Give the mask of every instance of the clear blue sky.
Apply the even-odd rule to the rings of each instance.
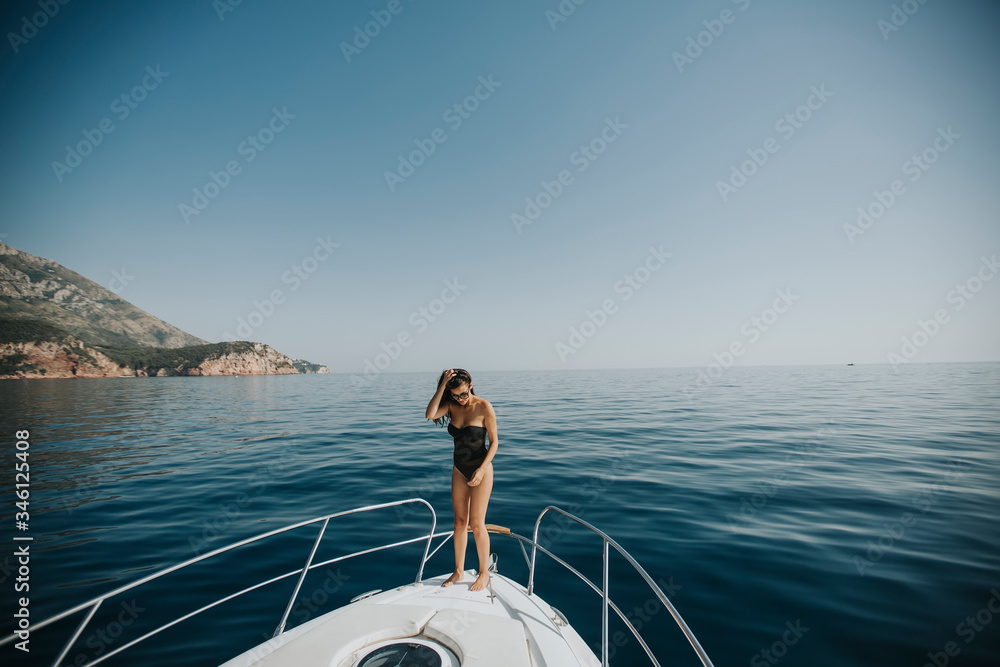
[[[385,371],[707,366],[736,343],[743,346],[736,365],[882,363],[913,341],[912,362],[1000,360],[1000,277],[980,259],[999,255],[1000,90],[997,4],[964,0],[901,3],[915,13],[893,17],[892,2],[848,1],[585,2],[559,21],[557,0],[489,2],[257,2],[70,2],[43,21],[38,2],[9,2],[2,15],[2,233],[6,243],[79,271],[145,310],[203,339],[250,338],[341,372],[358,373],[393,339],[408,341]],[[864,229],[850,233],[860,207],[879,213],[878,191],[888,207]],[[411,174],[398,163],[419,145],[435,148]],[[526,197],[547,205],[528,225],[511,220],[531,213]],[[207,187],[213,198],[196,202],[214,172],[225,188]],[[609,303],[597,326],[570,334]],[[439,301],[449,279],[460,287]],[[66,151],[83,143],[80,161]],[[279,304],[264,304],[279,289]]]

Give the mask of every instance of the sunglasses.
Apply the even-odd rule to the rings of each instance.
[[[470,394],[469,390],[465,392],[457,395],[449,392],[452,399],[456,401],[461,400],[467,398]]]

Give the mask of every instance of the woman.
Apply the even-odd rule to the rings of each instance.
[[[493,484],[493,468],[491,462],[496,453],[498,444],[495,412],[490,402],[475,395],[470,374],[462,369],[447,369],[440,375],[437,390],[426,408],[426,417],[441,425],[450,419],[448,430],[454,439],[454,463],[451,482],[454,517],[455,572],[441,585],[447,587],[463,579],[468,527],[472,528],[479,560],[479,573],[477,579],[469,586],[472,591],[482,590],[489,581],[488,564],[490,542],[485,523],[486,510]],[[488,434],[491,446],[487,447],[485,440]]]

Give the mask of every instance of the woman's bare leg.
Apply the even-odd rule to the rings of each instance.
[[[448,586],[462,580],[464,572],[464,562],[468,538],[467,528],[469,524],[470,510],[470,499],[472,488],[468,486],[468,481],[456,467],[452,467],[452,499],[454,515],[454,534],[453,539],[454,543],[456,567],[454,573],[441,586]]]
[[[479,563],[479,574],[475,582],[470,586],[470,590],[474,591],[483,589],[489,580],[488,566],[490,539],[485,524],[486,511],[493,484],[493,467],[490,463],[480,484],[474,487],[470,487],[471,493],[469,519],[475,540]]]

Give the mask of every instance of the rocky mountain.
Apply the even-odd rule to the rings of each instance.
[[[104,287],[53,261],[26,253],[0,242],[0,319],[32,319],[49,323],[84,341],[111,346],[155,346],[171,348],[208,343],[141,310]]]
[[[0,242],[0,378],[122,377],[131,376],[288,374],[330,372],[325,366],[290,358],[262,343],[241,341],[213,344],[191,335],[141,310],[105,288],[55,262],[26,253]]]

